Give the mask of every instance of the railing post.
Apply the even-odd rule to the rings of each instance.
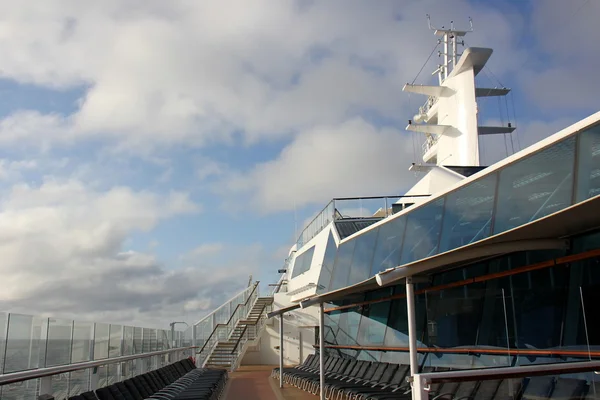
[[[40,389],[39,394],[40,396],[45,395],[52,395],[52,380],[53,376],[48,376],[40,378]]]
[[[280,388],[283,388],[283,335],[283,314],[284,316],[283,312],[280,316],[279,332],[280,336],[279,340],[280,350],[279,362],[280,366]]]
[[[324,373],[325,375],[324,364],[324,336],[325,338],[324,331],[324,310],[323,303],[320,303],[319,322],[319,345],[320,353],[319,357],[320,357],[319,363],[320,387],[320,399],[325,400],[325,378]]]
[[[89,389],[92,391],[98,389],[100,376],[99,372],[100,368],[100,367],[97,366],[92,368],[90,376],[90,380]]]
[[[429,400],[429,386],[427,381],[418,374],[413,375],[412,388],[412,400]]]
[[[413,278],[407,276],[406,281],[407,314],[408,320],[409,342],[410,366],[411,376],[415,376],[418,372],[418,363],[416,339],[416,320],[415,315],[414,292]]]

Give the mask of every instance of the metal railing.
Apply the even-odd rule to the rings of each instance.
[[[231,352],[232,356],[231,371],[236,369],[250,342],[258,338],[261,334],[267,320],[267,316],[265,311],[271,307],[271,305],[266,304],[262,307],[259,319],[256,321],[247,321],[240,336],[236,342]]]
[[[11,383],[7,381],[8,376],[16,377],[15,373],[27,372],[35,374],[44,369],[59,367],[70,367],[79,363],[94,362],[104,363],[117,357],[128,356],[148,358],[146,368],[157,367],[161,362],[159,357],[146,355],[154,352],[190,346],[191,342],[186,340],[182,331],[174,331],[174,341],[170,330],[147,328],[95,322],[86,322],[13,313],[0,313],[0,398],[5,399],[17,398],[21,399],[32,398],[40,391],[40,383],[39,379],[21,380]],[[58,397],[76,393],[80,389],[87,389],[90,383],[90,375],[79,372],[62,372],[52,378],[54,391]],[[135,369],[127,363],[123,366],[112,366],[103,371],[99,383],[103,386],[114,382]]]
[[[416,374],[408,378],[413,387],[413,399],[422,400],[429,400],[429,387],[432,383],[489,380],[498,380],[514,378],[523,378],[537,376],[548,376],[572,374],[586,372],[594,372],[597,374],[600,369],[600,361],[582,361],[580,362],[571,362],[548,364],[529,365],[525,366],[484,368],[471,370],[440,372]]]
[[[116,357],[104,359],[51,367],[40,368],[0,375],[0,386],[5,385],[42,378],[39,387],[39,394],[53,394],[51,389],[53,385],[52,377],[61,374],[84,370],[89,370],[90,378],[88,387],[80,391],[94,390],[103,385],[99,385],[101,373],[98,367],[102,367],[110,365],[126,363],[132,361],[147,359],[169,355],[174,355],[171,360],[164,358],[149,368],[141,363],[136,370],[129,369],[130,373],[123,374],[117,380],[126,379],[160,367],[174,361],[183,358],[192,354],[195,347],[192,346],[188,347],[176,348],[140,354]],[[118,365],[122,371],[124,365]],[[69,395],[73,394],[70,390]]]
[[[220,307],[216,311],[228,305],[233,309],[227,320],[219,323],[214,317],[212,320],[213,324],[210,333],[200,340],[197,327],[206,320],[210,321],[211,315],[207,316],[192,327],[195,331],[196,343],[200,349],[196,355],[196,361],[198,366],[204,366],[219,341],[227,340],[230,336],[240,320],[245,319],[258,297],[259,291],[259,282],[256,282],[254,285],[246,289],[241,293],[245,299],[244,302],[235,304],[231,301]],[[239,295],[233,298],[235,299],[239,298]]]
[[[337,220],[353,218],[385,218],[393,214],[392,209],[392,204],[403,198],[408,197],[414,198],[419,197],[428,197],[431,195],[419,195],[375,196],[334,198],[308,223],[299,236],[297,240],[297,250],[313,238],[332,222]]]

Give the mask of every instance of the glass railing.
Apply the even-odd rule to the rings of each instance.
[[[332,199],[314,218],[304,229],[301,233],[297,241],[297,250],[313,238],[332,222],[341,219],[364,218],[384,218],[393,214],[392,204],[405,197],[426,197],[430,194],[422,194],[424,195],[406,196],[381,196],[336,198]]]
[[[217,343],[228,339],[240,320],[245,319],[259,295],[259,281],[252,285],[241,292],[230,300],[202,319],[184,332],[184,336],[193,338],[193,344],[199,348],[196,358],[197,365],[202,366],[205,364]]]
[[[154,329],[113,324],[77,321],[13,313],[0,313],[0,378],[24,371],[33,371],[43,368],[56,367],[100,360],[109,360],[124,356],[140,355],[184,346],[184,332],[175,331],[174,342],[170,330]],[[137,375],[136,371],[155,369],[168,363],[168,354],[163,354],[107,365],[100,369],[100,376],[97,388]],[[91,382],[90,369],[55,374],[52,378],[52,388],[56,398],[65,398],[89,389]],[[35,398],[40,388],[40,379],[31,379],[0,386],[0,399],[24,399]],[[191,356],[194,352],[190,350],[178,356]]]

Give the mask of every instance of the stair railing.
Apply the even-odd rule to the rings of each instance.
[[[228,339],[240,320],[245,318],[251,308],[252,308],[258,297],[258,288],[259,282],[257,281],[252,288],[245,301],[236,305],[229,318],[226,323],[216,323],[211,333],[201,346],[199,351],[196,354],[196,365],[204,366],[208,360],[210,355],[213,351],[219,341],[224,341]],[[206,319],[206,318],[195,325],[196,326]]]
[[[231,352],[232,357],[230,370],[233,371],[237,368],[242,357],[245,353],[250,342],[259,336],[264,326],[267,319],[265,311],[271,304],[264,304],[261,309],[260,316],[257,321],[248,321],[245,325]]]

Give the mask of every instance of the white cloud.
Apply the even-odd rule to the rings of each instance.
[[[405,172],[413,159],[410,133],[393,129],[378,129],[361,119],[354,119],[339,125],[319,127],[302,133],[282,151],[277,159],[260,164],[247,173],[237,173],[225,175],[218,188],[221,192],[248,195],[251,205],[264,211],[281,211],[316,203],[324,203],[333,197],[372,195],[379,193],[385,194],[407,188],[414,178]]]
[[[139,151],[165,144],[180,143],[202,145],[218,142],[230,143],[239,133],[248,142],[281,137],[324,124],[339,124],[362,110],[374,111],[392,120],[404,120],[406,116],[397,109],[407,101],[400,89],[418,70],[435,42],[427,30],[425,19],[414,19],[414,15],[424,15],[428,7],[420,2],[378,2],[377,6],[356,1],[321,2],[301,4],[292,0],[278,1],[276,5],[263,0],[251,4],[237,0],[213,2],[104,1],[96,4],[60,0],[40,6],[30,0],[0,5],[4,26],[0,33],[0,52],[3,56],[2,77],[52,87],[84,86],[85,93],[76,112],[71,116],[49,115],[25,111],[6,118],[0,131],[0,142],[45,144],[101,135],[112,137],[127,148]],[[437,22],[456,16],[473,15],[482,24],[494,24],[494,32],[474,33],[471,40],[475,45],[485,38],[501,55],[507,52],[515,33],[505,16],[497,10],[469,6],[466,1],[437,7]]]
[[[174,192],[163,196],[144,191],[136,192],[126,187],[116,187],[106,191],[95,190],[77,181],[58,182],[50,181],[36,187],[23,184],[16,184],[0,198],[0,256],[3,260],[0,266],[0,309],[4,310],[75,315],[90,317],[110,314],[113,321],[123,315],[137,315],[148,320],[161,317],[147,314],[149,310],[173,310],[173,306],[198,298],[206,297],[207,285],[224,288],[232,286],[223,274],[215,273],[208,277],[201,277],[202,272],[194,269],[166,270],[153,255],[124,249],[124,242],[134,231],[147,231],[153,228],[162,220],[177,215],[195,213],[201,209],[183,193]]]

